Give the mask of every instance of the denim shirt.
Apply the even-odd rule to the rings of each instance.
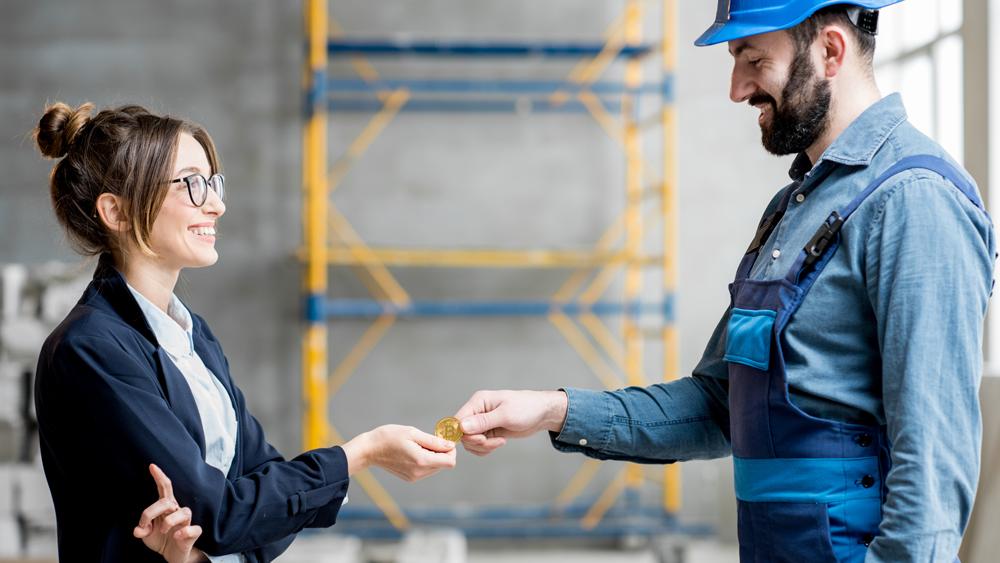
[[[841,245],[785,329],[783,343],[791,400],[809,414],[830,419],[885,424],[891,443],[892,467],[886,480],[888,491],[879,534],[868,550],[867,561],[954,561],[975,497],[980,462],[981,422],[978,393],[982,369],[983,320],[992,289],[995,243],[991,220],[948,181],[933,172],[917,169],[897,174],[875,191],[843,226]],[[728,312],[722,317],[691,377],[668,383],[609,391],[566,389],[569,400],[563,431],[551,437],[556,449],[583,453],[594,458],[656,463],[730,456],[727,381],[727,364],[723,360]],[[815,166],[801,153],[789,171],[793,182],[777,193],[764,215],[771,213],[786,190],[792,190],[788,209],[762,249],[750,276],[755,280],[784,277],[796,257],[831,211],[840,209],[886,169],[908,155],[931,154],[951,160],[942,148],[908,123],[901,98],[895,93],[870,106],[829,146]]]

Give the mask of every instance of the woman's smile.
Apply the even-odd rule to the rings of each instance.
[[[214,245],[216,238],[216,231],[214,223],[200,223],[202,224],[193,225],[188,228],[188,231],[192,233],[198,240]]]

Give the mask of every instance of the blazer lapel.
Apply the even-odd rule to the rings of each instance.
[[[199,412],[188,382],[159,343],[152,329],[128,288],[125,279],[116,268],[111,255],[106,253],[100,256],[91,285],[81,301],[90,299],[93,294],[98,295],[105,301],[97,306],[111,310],[146,338],[155,349],[158,382],[171,409],[197,443],[204,458],[206,448],[204,432]],[[232,384],[220,349],[216,343],[207,339],[197,321],[193,319],[193,334],[195,350],[207,367],[223,384],[237,413],[238,428],[241,419]],[[241,445],[241,434],[238,430],[235,456],[229,472],[230,478],[239,475],[242,464]]]
[[[164,388],[168,403],[171,409],[182,423],[189,433],[196,441],[204,459],[206,449],[204,432],[199,412],[189,385],[187,381],[164,349],[158,346],[156,350],[156,355],[162,377],[161,384]]]
[[[237,428],[237,434],[234,446],[234,457],[227,475],[228,479],[233,479],[242,474],[242,455],[241,450],[243,441],[240,411],[233,388],[233,383],[227,370],[225,360],[218,344],[209,341],[201,331],[197,321],[193,321],[195,325],[193,331],[194,346],[196,352],[210,372],[221,382],[228,394],[236,416]]]

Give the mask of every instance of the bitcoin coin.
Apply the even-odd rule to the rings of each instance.
[[[445,417],[437,422],[435,428],[435,435],[439,437],[456,443],[462,438],[463,434],[459,420],[453,417]]]

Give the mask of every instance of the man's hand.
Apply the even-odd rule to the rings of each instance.
[[[160,498],[142,513],[138,524],[134,530],[134,536],[141,539],[148,548],[158,553],[169,563],[187,563],[207,561],[204,555],[193,545],[203,530],[199,526],[191,524],[191,510],[186,507],[180,507],[173,494],[171,481],[154,463],[149,468],[158,489]]]
[[[559,433],[564,425],[567,409],[567,394],[562,391],[477,391],[455,415],[461,422],[464,435],[462,441],[465,449],[479,456],[487,455],[506,443],[506,439],[524,437],[543,430]]]

